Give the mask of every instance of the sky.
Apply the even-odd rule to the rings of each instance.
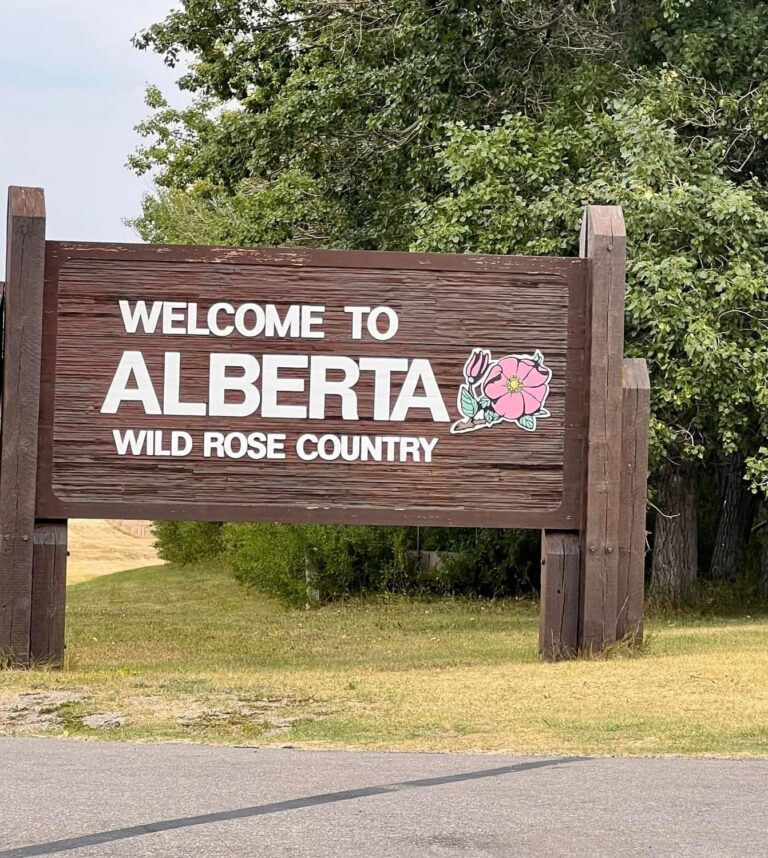
[[[142,195],[152,188],[148,177],[138,177],[125,166],[127,158],[141,140],[133,129],[149,112],[142,101],[147,83],[157,84],[173,104],[184,104],[182,95],[173,96],[179,71],[166,68],[159,56],[133,48],[130,39],[136,32],[164,18],[177,4],[170,0],[0,0],[0,32],[3,36],[0,58],[0,229],[0,244],[4,244],[6,207],[5,197],[8,185],[40,186],[46,190],[47,238],[56,240],[139,241],[137,235],[121,221],[139,214]]]

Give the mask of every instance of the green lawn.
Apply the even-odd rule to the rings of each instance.
[[[674,754],[768,756],[768,618],[764,616],[650,621],[642,654],[621,653],[608,660],[541,664],[536,653],[537,607],[527,601],[484,602],[390,598],[356,601],[312,611],[290,610],[256,592],[243,589],[224,571],[198,568],[153,567],[99,578],[68,588],[68,671],[0,672],[0,733],[360,748],[586,754]],[[126,719],[123,725],[105,729],[87,728],[82,719],[88,715],[116,713]]]

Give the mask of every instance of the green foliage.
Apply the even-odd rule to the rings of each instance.
[[[435,568],[422,570],[419,580],[421,587],[435,593],[492,598],[529,594],[539,586],[540,570],[540,533],[532,531],[511,530],[428,528],[419,533],[419,544],[422,550],[437,550],[440,561]]]
[[[658,0],[638,0],[633,17],[633,25],[627,32],[628,60],[632,66],[644,68],[674,68],[690,82],[690,89],[694,91],[703,83],[717,96],[714,108],[702,113],[693,109],[687,116],[686,134],[692,139],[701,136],[709,140],[720,139],[727,143],[726,162],[735,175],[767,177],[768,103],[768,52],[764,49],[768,38],[768,5],[750,0],[736,0],[726,3],[715,0],[663,0],[660,13]]]
[[[753,490],[756,492],[761,491],[768,496],[768,446],[761,445],[754,455],[750,456],[747,460],[748,472],[752,478]]]
[[[365,0],[234,0],[212,3],[201,0],[185,0],[180,9],[136,38],[140,47],[154,49],[173,65],[182,53],[192,61],[180,84],[198,99],[187,110],[172,110],[155,88],[147,93],[152,115],[139,129],[148,142],[130,161],[139,173],[153,172],[160,192],[135,224],[147,239],[164,234],[178,202],[166,190],[192,194],[195,215],[196,240],[245,244],[306,243],[340,247],[404,249],[412,239],[412,203],[439,188],[440,174],[432,155],[444,122],[495,123],[509,111],[540,112],[577,67],[581,69],[582,102],[599,81],[612,77],[619,50],[614,33],[620,25],[610,0],[553,5],[522,0]],[[235,221],[225,217],[234,196]]]
[[[407,552],[405,529],[379,527],[258,524],[254,525],[230,524],[225,526],[223,533],[224,555],[238,579],[292,604],[304,604],[307,600],[308,584],[318,590],[323,601],[337,599],[359,592],[407,592],[415,586],[414,565]]]
[[[360,593],[432,594],[498,597],[528,593],[538,584],[538,552],[537,533],[466,529],[258,524],[215,524],[195,522],[156,522],[154,526],[160,557],[179,566],[221,558],[239,580],[295,606],[308,602],[308,585],[319,591],[322,601],[332,601]],[[431,568],[421,563],[419,551],[438,551],[441,562]]]
[[[222,549],[221,534],[221,525],[217,523],[176,521],[157,521],[152,524],[158,555],[165,561],[178,565],[187,565],[214,558],[219,555]]]
[[[536,582],[538,546],[534,534],[512,531],[395,528],[387,527],[245,524],[229,524],[223,530],[224,557],[239,579],[291,604],[306,604],[308,583],[318,590],[323,601],[334,600],[358,593],[444,594],[495,597],[529,593]],[[440,562],[432,568],[421,567],[418,550],[439,552]]]
[[[174,62],[180,51],[192,52],[192,68],[180,83],[201,99],[187,111],[172,111],[155,89],[147,97],[155,115],[141,128],[151,141],[132,161],[137,171],[155,170],[159,193],[148,199],[137,227],[150,240],[236,244],[301,244],[471,252],[574,254],[582,206],[587,202],[621,204],[627,214],[630,253],[627,333],[631,352],[648,358],[653,378],[654,460],[705,457],[738,449],[747,456],[757,482],[764,480],[765,456],[759,453],[768,408],[766,340],[766,196],[750,156],[768,136],[767,103],[754,79],[763,69],[768,13],[753,4],[679,3],[561,4],[557,15],[544,3],[395,0],[300,2],[237,0],[214,4],[190,1],[136,40]],[[622,81],[609,63],[645,69]]]
[[[586,113],[577,127],[561,112],[553,110],[541,121],[517,115],[488,130],[453,125],[439,156],[449,190],[436,201],[423,201],[414,249],[459,252],[573,254],[583,205],[588,202],[623,205],[627,218],[629,254],[626,327],[631,353],[648,358],[652,376],[654,447],[656,458],[697,458],[713,451],[755,451],[755,444],[768,428],[768,392],[764,381],[768,374],[768,262],[768,206],[764,189],[755,181],[738,185],[724,171],[718,142],[690,145],[676,130],[677,117],[657,118],[664,81],[638,88],[603,111]],[[667,87],[674,92],[679,80],[669,74]]]

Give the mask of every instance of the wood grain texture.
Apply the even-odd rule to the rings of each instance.
[[[622,639],[631,635],[635,644],[641,644],[643,636],[644,588],[646,541],[646,508],[650,406],[650,381],[645,359],[624,359],[623,366],[622,444],[619,556],[617,586],[617,638]]]
[[[589,360],[587,438],[585,457],[585,489],[582,510],[581,542],[582,564],[580,610],[580,648],[586,651],[599,651],[616,639],[619,516],[620,512],[621,424],[626,236],[621,208],[610,206],[587,206],[581,236],[581,255],[590,261],[590,278],[587,325],[590,346]]]
[[[45,204],[42,189],[13,187],[9,189],[6,251],[4,356],[3,365],[2,448],[0,459],[0,652],[14,663],[22,665],[29,663],[32,592],[32,567],[37,445],[45,242]]]
[[[580,574],[580,550],[578,533],[543,531],[542,536],[541,569],[541,599],[539,633],[539,653],[546,661],[572,657],[578,651],[578,642]]]
[[[0,280],[0,437],[1,439],[2,408],[4,373],[3,365],[4,357],[3,349],[4,337],[5,311],[5,282]]]
[[[259,250],[49,243],[46,270],[45,327],[41,396],[38,516],[48,518],[85,517],[420,524],[575,529],[581,518],[584,437],[586,261],[571,259],[291,250]],[[121,354],[128,349],[142,350],[153,378],[161,378],[164,351],[182,352],[184,400],[205,400],[210,352],[264,353],[429,358],[452,419],[458,419],[456,400],[464,362],[474,347],[490,348],[495,358],[541,349],[553,375],[547,406],[551,413],[532,434],[509,424],[453,436],[449,424],[432,422],[423,412],[413,412],[405,423],[372,421],[373,384],[362,376],[358,387],[360,421],[343,421],[333,401],[324,421],[252,418],[148,417],[136,403],[125,404],[115,416],[99,412]],[[112,428],[185,429],[198,437],[203,430],[286,433],[289,452],[300,433],[438,437],[433,463],[305,462],[290,454],[286,461],[210,460],[194,452],[184,460],[115,456]],[[204,308],[217,301],[325,305],[325,340],[271,340],[230,337],[129,335],[123,330],[117,302],[121,299],[197,301]],[[400,314],[400,329],[393,341],[352,340],[344,305],[391,306]],[[280,402],[299,404],[307,398],[285,393]]]
[[[60,667],[64,658],[64,649],[67,555],[67,521],[38,521],[34,529],[32,612],[30,643],[31,657],[34,663]]]

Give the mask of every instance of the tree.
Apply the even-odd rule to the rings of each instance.
[[[696,577],[696,466],[710,450],[736,451],[754,445],[766,423],[755,407],[763,392],[768,363],[765,334],[768,299],[764,279],[768,272],[764,255],[768,233],[765,193],[758,184],[737,185],[724,173],[721,146],[715,142],[695,147],[675,131],[674,118],[659,120],[661,91],[657,82],[613,103],[608,112],[588,115],[580,126],[570,125],[567,117],[551,111],[543,123],[517,116],[488,131],[455,126],[442,156],[448,184],[454,189],[435,203],[424,203],[417,249],[503,253],[571,253],[582,204],[589,201],[624,206],[629,240],[627,330],[631,351],[649,358],[653,381],[653,456],[657,472],[656,491],[657,519],[653,585],[659,596],[678,602]],[[666,82],[674,91],[675,77]]]
[[[766,426],[765,413],[757,410],[768,368],[768,341],[765,336],[768,313],[767,266],[764,252],[768,238],[768,200],[760,184],[734,184],[722,167],[722,147],[717,141],[694,146],[677,132],[663,95],[679,85],[674,75],[664,82],[641,85],[604,111],[587,114],[579,126],[552,110],[541,122],[516,115],[490,131],[454,126],[441,156],[450,193],[422,207],[417,248],[450,251],[545,253],[571,253],[582,207],[587,202],[623,205],[627,216],[629,256],[627,310],[627,333],[631,352],[648,358],[653,380],[653,459],[656,465],[657,547],[654,582],[663,595],[677,601],[696,574],[694,503],[696,464],[712,451],[735,452],[742,447],[751,448]]]
[[[750,491],[750,487],[745,477],[745,465],[744,456],[737,451],[723,456],[716,464],[718,478],[720,501],[720,512],[709,573],[710,577],[715,580],[734,580],[737,576],[740,561],[751,535],[751,527],[758,504],[757,496]]]
[[[137,38],[137,45],[159,51],[171,65],[184,53],[192,58],[191,68],[179,84],[199,98],[185,111],[171,111],[155,89],[148,94],[154,114],[140,129],[150,142],[130,160],[137,172],[153,171],[161,195],[149,201],[138,227],[146,237],[176,237],[175,217],[182,207],[198,226],[203,221],[229,241],[309,244],[379,249],[406,249],[412,240],[414,202],[440,193],[440,176],[433,154],[446,121],[494,125],[508,112],[541,113],[579,69],[584,98],[605,78],[614,76],[620,45],[612,0],[549,3],[524,0],[226,0],[185,0],[181,9]]]
[[[148,93],[154,114],[141,128],[149,143],[131,159],[135,170],[155,173],[158,193],[147,198],[136,228],[149,240],[563,254],[572,253],[582,205],[589,202],[623,204],[628,222],[630,253],[627,329],[631,353],[648,357],[652,373],[656,519],[655,586],[666,599],[679,600],[696,574],[696,472],[717,460],[742,462],[757,485],[768,471],[759,443],[766,429],[766,210],[765,176],[768,105],[765,75],[768,16],[762,4],[638,0],[634,2],[563,2],[436,0],[185,0],[182,8],[138,38],[138,45],[161,52],[171,64],[185,51],[193,61],[181,84],[199,99],[187,111],[172,111],[155,89]],[[720,516],[724,545],[734,545],[742,513]],[[739,475],[722,486],[732,492]]]

